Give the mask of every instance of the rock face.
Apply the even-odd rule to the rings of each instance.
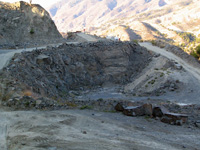
[[[8,3],[0,2],[0,48],[3,47],[8,47],[23,46],[26,44],[27,46],[31,44],[34,45],[39,44],[37,45],[42,44],[46,42],[55,42],[62,39],[62,37],[58,31],[54,23],[46,10],[41,7],[40,5],[31,4],[21,1],[20,2],[12,3]]]
[[[29,89],[33,92],[39,94],[52,98],[53,97],[58,97],[62,98],[70,94],[69,91],[74,90],[83,90],[93,88],[107,84],[117,84],[122,85],[128,82],[138,74],[148,64],[149,60],[148,58],[152,56],[150,53],[138,45],[134,43],[110,42],[98,42],[96,43],[84,43],[76,45],[68,45],[64,44],[56,48],[46,49],[33,51],[15,55],[11,63],[7,68],[7,73],[14,77],[13,78],[19,82],[24,84]]]

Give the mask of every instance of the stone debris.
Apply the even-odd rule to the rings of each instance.
[[[147,104],[147,103],[142,105],[136,106],[129,106],[125,107],[123,103],[119,103],[115,106],[115,110],[123,112],[124,115],[129,116],[148,116],[153,117],[157,120],[159,120],[164,123],[167,123],[173,125],[181,125],[185,123],[187,123],[188,119],[188,115],[176,113],[169,112],[169,110],[163,106],[158,106],[152,107],[152,104]],[[195,126],[198,126],[198,123],[196,123],[197,125]],[[134,105],[133,102],[132,105]]]

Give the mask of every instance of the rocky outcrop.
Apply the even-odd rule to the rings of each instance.
[[[23,83],[27,89],[34,93],[52,98],[65,98],[69,95],[71,90],[80,91],[110,84],[117,84],[122,85],[127,83],[137,75],[140,73],[150,60],[151,54],[147,51],[135,43],[131,43],[127,42],[126,43],[118,42],[99,42],[95,43],[84,43],[76,45],[70,44],[72,45],[64,44],[56,48],[48,47],[48,49],[38,50],[30,52],[25,52],[20,54],[16,54],[11,62],[8,67],[3,69],[7,74],[11,75],[18,83]]]
[[[51,43],[61,41],[62,37],[58,31],[54,23],[46,10],[39,5],[31,4],[21,1],[20,2],[12,3],[8,3],[0,2],[0,35],[0,48],[8,48],[23,47],[31,45],[41,45],[45,43]]]

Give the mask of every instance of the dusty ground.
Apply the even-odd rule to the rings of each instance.
[[[90,110],[67,110],[65,111],[7,111],[1,112],[0,116],[1,118],[1,128],[4,124],[8,124],[4,128],[8,130],[4,135],[7,140],[7,142],[4,149],[15,150],[57,150],[97,150],[101,149],[112,150],[179,150],[183,149],[196,150],[200,147],[199,139],[200,141],[200,130],[192,127],[173,126],[164,124],[156,120],[142,117],[134,118],[125,116],[119,113],[98,112]],[[1,144],[5,140],[1,135]]]

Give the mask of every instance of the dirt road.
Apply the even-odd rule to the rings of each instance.
[[[63,43],[59,43],[57,44],[49,44],[45,46],[37,47],[23,49],[19,49],[15,50],[17,49],[13,50],[15,49],[11,50],[0,50],[0,71],[3,67],[7,66],[10,60],[16,53],[20,53],[26,51],[32,51],[38,49],[43,49],[47,47],[48,46],[58,46],[62,44]],[[76,44],[79,42],[67,42],[67,44]]]
[[[89,42],[97,42],[97,39],[96,39],[89,35],[82,33],[78,33],[77,35],[83,38]]]
[[[7,135],[7,141],[6,145],[8,150],[60,150],[98,150],[102,149],[111,150],[173,150],[182,150],[180,149],[193,150],[198,149],[200,146],[199,139],[200,141],[200,130],[195,130],[191,128],[167,125],[155,120],[142,117],[136,118],[125,116],[119,113],[114,113],[98,112],[91,110],[68,110],[64,111],[20,111],[4,112],[0,115],[1,119],[9,119]],[[0,149],[2,150],[6,150],[6,146]],[[5,144],[2,140],[1,143]]]
[[[146,42],[142,43],[138,43],[141,45],[139,46],[142,46],[153,52],[161,54],[163,56],[167,57],[169,59],[173,60],[181,65],[182,65],[183,68],[189,73],[195,77],[198,81],[199,83],[200,81],[200,70],[192,66],[179,57],[172,53],[167,51],[167,50],[154,46],[150,43]]]

